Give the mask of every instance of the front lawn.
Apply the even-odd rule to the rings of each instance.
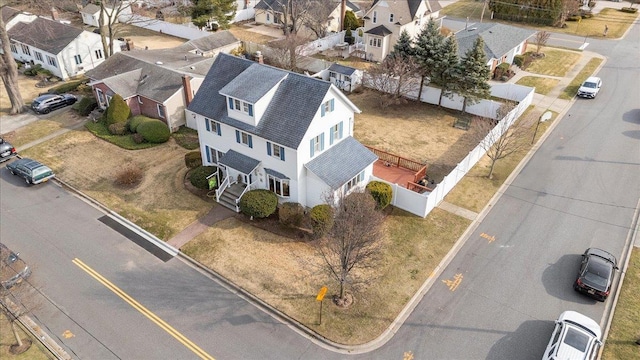
[[[566,87],[560,95],[559,98],[567,100],[572,99],[576,95],[578,90],[580,86],[588,77],[592,76],[603,60],[599,58],[592,58],[580,71],[572,80],[570,84]]]
[[[526,71],[536,74],[560,77],[564,77],[575,65],[579,60],[581,56],[579,52],[546,47],[542,47],[541,53],[544,53],[544,57],[533,61],[526,69]]]
[[[524,76],[516,82],[516,84],[535,88],[535,92],[542,95],[547,95],[550,91],[554,89],[557,84],[559,83],[559,79],[555,79],[533,76]]]

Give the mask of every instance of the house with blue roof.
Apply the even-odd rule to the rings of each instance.
[[[219,169],[215,176],[217,185],[216,198],[218,202],[236,211],[238,201],[247,190],[266,189],[274,192],[281,202],[296,202],[308,208],[324,203],[328,195],[337,195],[364,187],[371,176],[377,156],[353,138],[354,114],[361,112],[335,85],[323,80],[279,69],[227,54],[219,54],[186,111],[186,117],[192,119],[197,126],[203,165],[215,166]]]

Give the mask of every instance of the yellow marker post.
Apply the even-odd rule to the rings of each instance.
[[[316,300],[320,302],[319,324],[320,325],[321,325],[322,307],[323,299],[327,291],[327,287],[325,286],[323,286],[319,291],[317,295]]]

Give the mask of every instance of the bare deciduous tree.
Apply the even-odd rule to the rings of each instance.
[[[480,146],[486,151],[486,155],[490,158],[491,162],[488,175],[489,180],[493,178],[493,173],[496,162],[514,153],[528,145],[524,138],[528,138],[529,129],[526,125],[530,123],[527,119],[514,120],[515,114],[513,110],[517,104],[509,102],[502,105],[497,111],[497,120],[477,116],[472,119],[472,125],[478,130],[474,133]]]
[[[270,48],[266,54],[267,60],[271,65],[287,70],[294,71],[297,69],[298,60],[302,57],[301,50],[301,45],[305,44],[308,41],[294,33],[290,34],[282,40],[271,42]]]
[[[17,65],[11,54],[10,41],[6,29],[6,25],[0,15],[0,41],[2,44],[2,49],[3,53],[0,56],[0,77],[2,80],[9,99],[11,104],[10,114],[17,114],[23,112],[25,104],[18,85],[18,72]]]
[[[538,31],[535,36],[535,38],[534,42],[536,46],[536,54],[540,53],[542,47],[546,45],[551,35],[552,34],[546,31]]]
[[[382,235],[380,228],[383,216],[376,208],[376,202],[368,192],[355,191],[346,196],[342,196],[335,202],[329,199],[329,203],[335,204],[334,210],[335,217],[334,224],[328,236],[317,241],[316,246],[322,258],[331,277],[339,283],[339,293],[337,297],[337,301],[343,301],[345,297],[345,286],[355,286],[368,283],[372,279],[364,277],[362,271],[375,266],[380,250]]]
[[[384,108],[402,101],[402,99],[414,93],[417,93],[420,86],[420,80],[417,76],[418,69],[418,65],[414,57],[407,57],[406,59],[401,56],[388,56],[381,64],[370,67],[365,74],[363,81],[369,87],[379,92],[380,96],[380,105]]]
[[[326,36],[328,31],[328,18],[329,16],[335,8],[335,2],[330,0],[310,0],[308,4],[308,11],[303,20],[303,24],[312,31],[313,31],[318,38],[322,38]]]

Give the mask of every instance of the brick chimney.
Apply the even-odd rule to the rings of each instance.
[[[261,51],[256,51],[254,57],[254,61],[256,61],[260,64],[264,64],[264,61],[263,56]]]
[[[57,21],[59,17],[59,15],[57,9],[54,7],[52,7],[51,10],[51,16],[52,20]]]
[[[183,75],[182,78],[183,89],[185,96],[186,107],[187,106],[188,106],[192,100],[193,96],[190,82],[191,78],[191,77],[187,75]]]

